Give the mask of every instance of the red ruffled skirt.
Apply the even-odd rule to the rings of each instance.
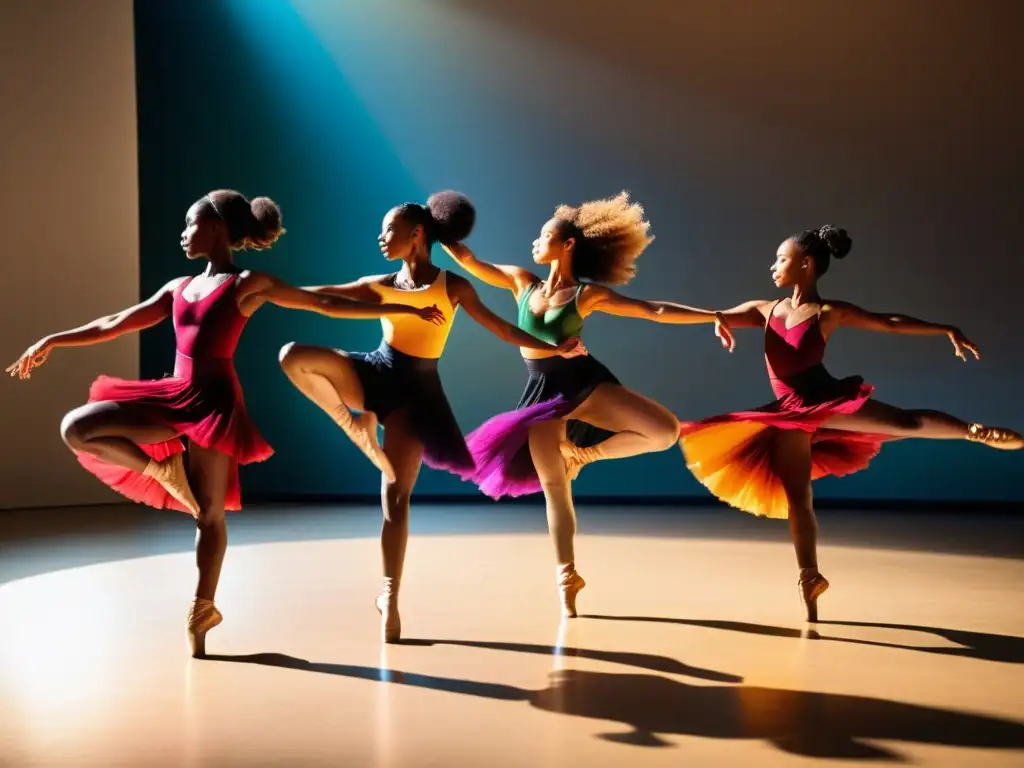
[[[179,433],[181,437],[140,446],[145,453],[158,461],[185,450],[182,437],[204,448],[210,448],[233,457],[225,506],[227,511],[241,510],[241,493],[237,465],[267,460],[274,451],[260,434],[245,408],[243,393],[230,359],[195,361],[179,353],[176,359],[175,374],[161,379],[135,381],[102,376],[91,385],[89,402],[110,401],[139,408],[149,421],[169,427]],[[75,452],[79,462],[101,481],[130,500],[156,508],[168,508],[186,512],[185,508],[168,494],[159,483],[147,476],[104,461],[90,454]]]
[[[866,468],[886,441],[899,439],[891,436],[830,429],[823,426],[831,416],[856,413],[872,395],[874,388],[858,376],[838,380],[826,375],[815,375],[814,386],[784,393],[775,401],[752,411],[735,412],[681,425],[679,444],[691,472],[716,497],[734,507],[754,515],[788,519],[788,503],[780,480],[773,468],[774,441],[780,430],[796,429],[812,433],[812,480],[828,476],[845,476]],[[781,391],[790,388],[773,381]]]

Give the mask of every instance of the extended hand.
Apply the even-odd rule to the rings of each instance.
[[[948,337],[953,345],[956,356],[965,361],[967,360],[964,349],[973,354],[975,359],[980,359],[980,354],[976,345],[964,336],[964,335],[958,328],[952,328],[947,331]]]
[[[445,322],[445,316],[436,304],[429,307],[415,309],[415,313],[422,319],[439,326]]]
[[[721,313],[717,313],[715,323],[715,335],[720,339],[722,344],[730,353],[734,351],[735,345],[735,339],[726,319]]]
[[[27,349],[17,361],[6,368],[6,372],[11,376],[23,379],[30,378],[31,370],[45,363],[52,348],[51,341],[43,339]]]
[[[568,358],[589,354],[586,348],[579,337],[574,337],[565,341],[558,345],[559,354],[563,357]]]

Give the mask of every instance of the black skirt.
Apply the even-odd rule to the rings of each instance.
[[[467,480],[474,476],[475,465],[445,393],[439,376],[437,359],[410,356],[399,351],[382,341],[379,349],[368,353],[349,353],[364,392],[364,407],[366,411],[374,413],[382,423],[392,414],[401,413],[405,418],[410,430],[423,446],[423,461],[432,468],[446,470]]]

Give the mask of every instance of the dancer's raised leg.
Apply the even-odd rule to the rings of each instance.
[[[279,358],[282,369],[297,388],[331,417],[353,442],[389,480],[394,480],[394,471],[378,440],[376,415],[365,410],[365,393],[351,359],[342,351],[292,342],[281,348]],[[352,414],[352,410],[363,412],[355,418]]]

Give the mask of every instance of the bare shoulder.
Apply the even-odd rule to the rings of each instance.
[[[839,300],[823,299],[820,304],[822,318],[831,317],[840,317],[861,311],[859,307],[853,303]]]
[[[467,291],[472,291],[474,290],[469,280],[461,275],[446,270],[446,288],[450,298],[457,298],[465,295]]]
[[[185,283],[191,279],[191,276],[180,276],[170,280],[161,287],[156,293],[159,295],[169,294],[174,292]]]
[[[236,279],[240,293],[244,296],[262,292],[272,287],[280,282],[279,279],[269,273],[257,270],[246,269],[239,273]]]
[[[392,285],[398,272],[391,273],[381,274],[366,276],[360,278],[349,284],[354,285]]]

